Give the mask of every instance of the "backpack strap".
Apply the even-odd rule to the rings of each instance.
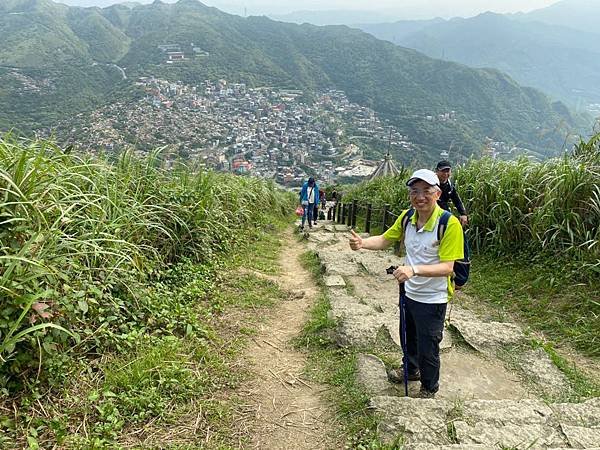
[[[444,211],[439,220],[439,222],[437,232],[437,238],[439,242],[441,242],[448,224],[449,220],[452,215],[449,211]]]
[[[414,208],[409,208],[411,209],[408,209],[401,222],[404,235],[406,235],[406,230],[408,223],[411,219],[415,212]]]
[[[443,211],[439,221],[437,232],[437,238],[440,243],[443,237],[449,221],[452,214],[448,211]],[[408,224],[415,212],[414,208],[408,209],[401,222],[404,233],[406,233],[406,229]]]

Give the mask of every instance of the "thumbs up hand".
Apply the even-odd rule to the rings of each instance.
[[[350,241],[349,239],[350,248],[355,251],[361,249],[363,244],[363,240],[354,230],[350,230],[351,234]]]

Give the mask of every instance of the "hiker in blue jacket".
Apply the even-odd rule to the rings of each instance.
[[[310,177],[303,185],[300,194],[300,202],[304,210],[300,230],[304,230],[305,223],[308,218],[308,228],[312,228],[314,222],[316,222],[316,217],[313,218],[315,206],[319,204],[319,188],[314,178]]]

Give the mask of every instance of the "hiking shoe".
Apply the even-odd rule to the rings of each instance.
[[[389,381],[393,383],[400,384],[404,383],[403,367],[398,368],[392,368],[387,370],[387,376]],[[420,372],[417,370],[416,372],[408,374],[408,381],[420,381]]]
[[[435,398],[435,396],[436,392],[429,391],[421,387],[421,388],[417,396],[417,398],[427,399],[431,399]]]

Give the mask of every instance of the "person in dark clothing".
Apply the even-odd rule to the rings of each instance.
[[[445,210],[450,211],[450,200],[459,212],[459,221],[463,228],[468,224],[468,219],[467,212],[461,199],[455,187],[450,180],[451,174],[451,165],[448,160],[439,161],[436,167],[436,174],[440,181],[440,188],[442,192],[437,202],[440,207]],[[453,281],[457,290],[460,290],[467,281],[469,277],[471,252],[466,233],[463,230],[464,256],[462,259],[455,262],[454,267],[454,272]]]
[[[439,162],[436,167],[436,174],[440,181],[440,186],[442,193],[437,203],[444,210],[450,211],[449,203],[451,200],[458,211],[459,215],[459,220],[463,228],[468,222],[467,212],[461,199],[450,179],[451,175],[451,165],[449,161],[444,160]]]
[[[336,205],[338,201],[337,196],[337,191],[335,190],[334,189],[329,197],[329,200],[334,204],[332,205]]]

